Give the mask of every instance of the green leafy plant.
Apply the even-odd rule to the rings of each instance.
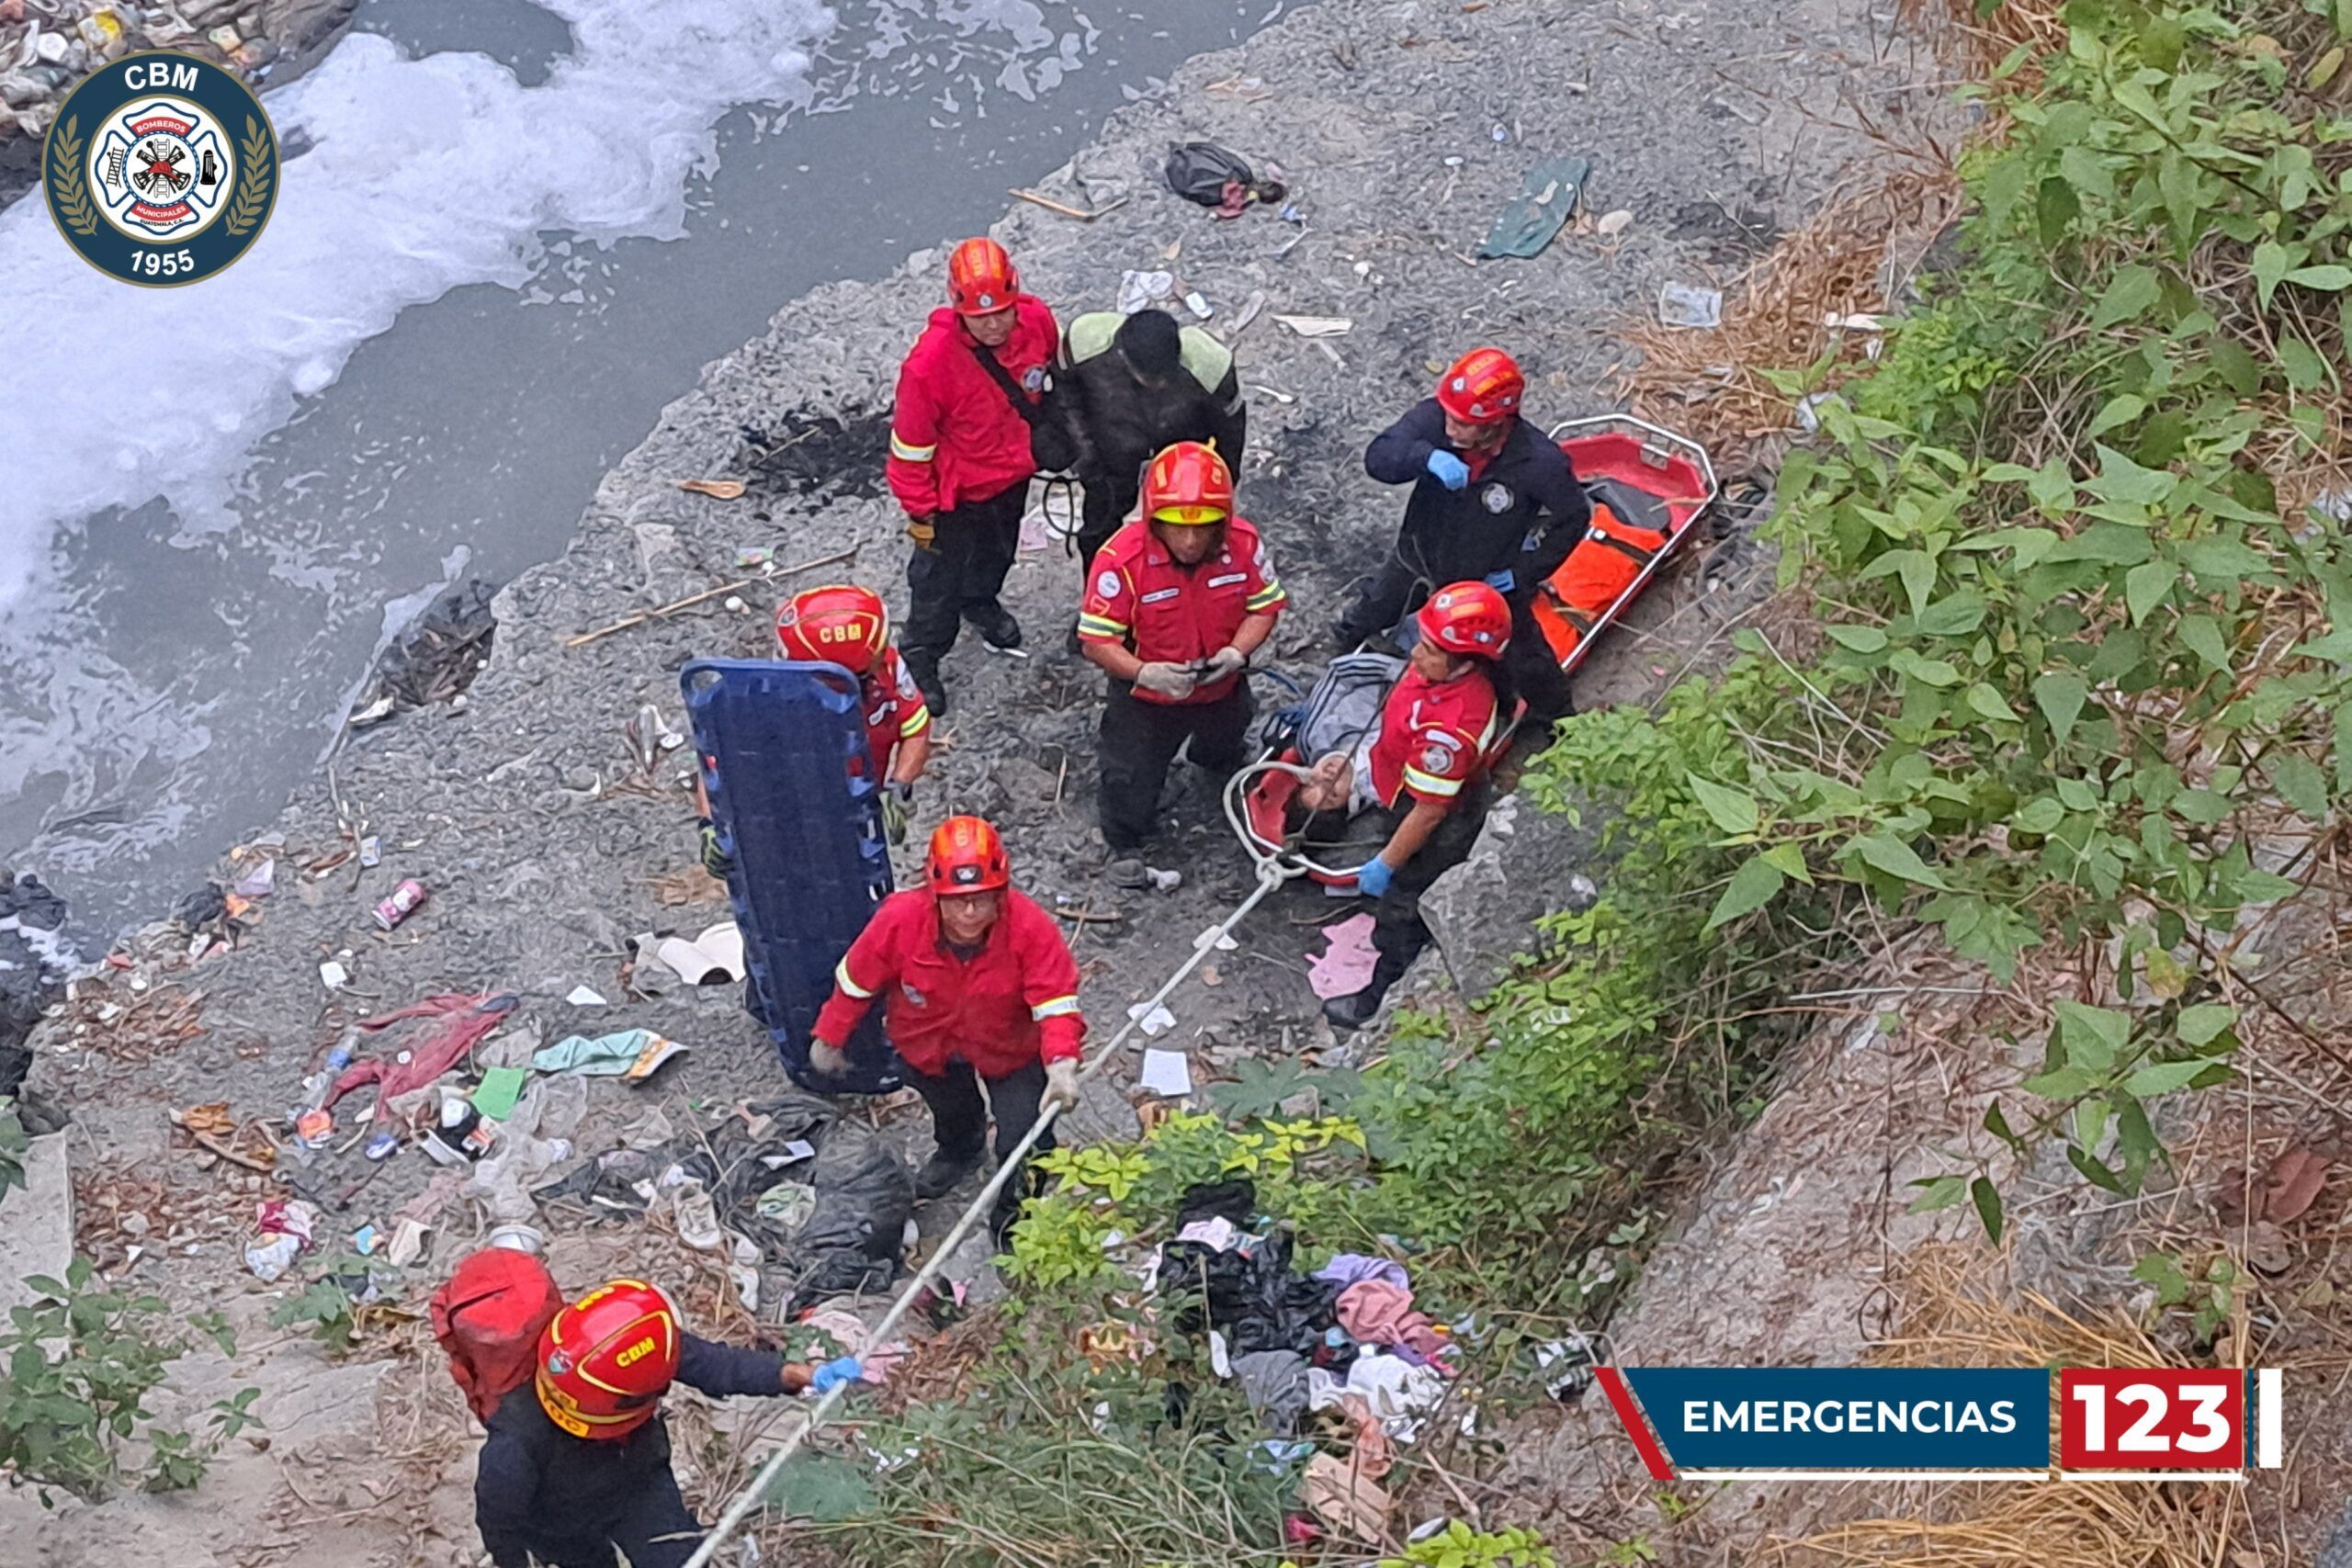
[[[7,1191],[26,1187],[24,1157],[29,1148],[29,1138],[23,1126],[13,1097],[0,1097],[0,1201],[5,1201]]]
[[[249,1388],[212,1405],[203,1435],[157,1427],[144,1403],[187,1346],[164,1330],[171,1311],[162,1299],[97,1287],[89,1260],[76,1258],[62,1280],[39,1275],[25,1281],[40,1299],[11,1310],[9,1330],[0,1336],[0,1467],[15,1483],[60,1490],[94,1502],[124,1485],[157,1492],[196,1485],[220,1445],[258,1421],[250,1409],[259,1391]],[[196,1325],[230,1351],[234,1342],[216,1313]],[[146,1447],[143,1462],[125,1457],[134,1441]]]
[[[1454,1519],[1442,1530],[1408,1544],[1402,1555],[1381,1559],[1380,1568],[1557,1568],[1557,1560],[1534,1531],[1512,1528],[1493,1533],[1475,1532],[1467,1523]]]
[[[321,1344],[335,1356],[345,1355],[355,1348],[359,1327],[352,1296],[339,1273],[332,1272],[312,1281],[301,1292],[279,1303],[271,1312],[267,1322],[274,1327],[307,1326]]]

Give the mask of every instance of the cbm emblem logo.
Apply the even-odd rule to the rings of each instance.
[[[42,176],[48,205],[62,236],[86,261],[112,276],[145,287],[176,287],[201,280],[234,264],[258,238],[275,205],[279,150],[269,118],[245,84],[220,66],[184,53],[159,51],[130,55],[91,74],[68,96],[48,136]]]

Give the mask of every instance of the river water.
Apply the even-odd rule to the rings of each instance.
[[[1077,152],[1100,119],[1190,56],[1236,41],[1282,11],[1284,0],[867,0],[825,7],[785,0],[364,0],[355,30],[312,72],[264,97],[289,154],[270,228],[236,268],[187,290],[138,290],[96,275],[64,248],[36,196],[0,212],[0,865],[39,873],[71,901],[84,942],[161,912],[236,839],[267,822],[322,756],[379,648],[438,588],[464,575],[503,580],[560,551],[599,479],[710,360],[752,337],[780,305],[824,281],[883,275],[912,250],[985,227],[1023,185]]]

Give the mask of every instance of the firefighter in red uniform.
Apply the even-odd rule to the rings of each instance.
[[[915,1088],[932,1111],[936,1148],[915,1179],[917,1196],[929,1201],[947,1192],[981,1161],[992,1109],[1000,1159],[1028,1132],[1046,1102],[1074,1106],[1084,1026],[1078,1001],[1079,969],[1054,918],[1010,884],[1009,860],[998,830],[979,817],[959,816],[942,822],[930,841],[924,890],[900,891],[885,899],[835,970],[835,989],[817,1019],[809,1063],[816,1073],[831,1076],[846,1067],[844,1047],[876,996],[887,992],[886,1027]],[[1019,1209],[1023,1184],[1017,1177],[1001,1189],[994,1222],[1000,1237]],[[1055,1146],[1050,1127],[1035,1145],[1040,1152]]]
[[[1171,446],[1155,456],[1144,473],[1140,520],[1125,525],[1099,550],[1091,566],[1078,626],[1081,650],[1110,677],[1098,742],[1098,813],[1114,885],[1140,887],[1148,880],[1139,852],[1153,828],[1169,764],[1188,738],[1192,761],[1217,774],[1229,774],[1246,762],[1245,739],[1253,709],[1244,671],[1250,655],[1269,637],[1286,597],[1257,529],[1234,513],[1233,479],[1224,460],[1210,446],[1190,442]]]
[[[845,1358],[816,1367],[699,1338],[686,1331],[664,1292],[640,1280],[620,1280],[603,1285],[553,1314],[538,1338],[530,1398],[519,1387],[475,1401],[489,1435],[477,1461],[477,1526],[494,1568],[614,1568],[616,1545],[633,1568],[681,1568],[699,1545],[704,1529],[683,1501],[671,1464],[671,1442],[659,1409],[662,1397],[674,1381],[713,1396],[821,1393],[861,1375],[858,1361]]]
[[[1058,343],[1058,326],[1045,302],[1020,290],[1016,271],[1001,244],[981,237],[959,243],[948,262],[948,307],[936,310],[901,367],[893,413],[888,476],[890,491],[907,513],[914,548],[908,568],[910,604],[902,638],[902,656],[933,715],[948,711],[938,667],[966,621],[999,649],[1020,646],[1021,627],[998,597],[1015,555],[1029,482],[1036,468],[1030,440]]]
[[[1511,637],[1511,607],[1495,587],[1476,581],[1452,583],[1430,596],[1415,616],[1419,634],[1406,671],[1385,701],[1378,728],[1364,752],[1355,793],[1393,824],[1385,845],[1358,873],[1359,892],[1376,900],[1374,944],[1378,957],[1369,983],[1362,991],[1326,1001],[1324,1014],[1337,1029],[1354,1030],[1371,1020],[1385,996],[1431,939],[1419,910],[1419,897],[1441,874],[1466,859],[1487,813],[1487,774],[1503,719],[1496,676]]]
[[[889,645],[888,613],[878,595],[856,584],[833,584],[804,590],[779,604],[775,624],[780,657],[790,660],[838,663],[859,679],[872,766],[882,788],[885,828],[892,843],[903,841],[915,785],[924,772],[930,752],[931,713],[901,657]],[[703,864],[711,875],[724,881],[730,875],[732,859],[711,819],[707,792],[696,776]]]

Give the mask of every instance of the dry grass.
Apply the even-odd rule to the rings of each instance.
[[[1925,1493],[1917,1513],[1859,1520],[1796,1540],[1773,1542],[1780,1562],[1793,1568],[2213,1568],[2249,1539],[2250,1521],[2242,1487],[2195,1483],[2110,1485],[2052,1483],[1941,1488]],[[1874,1361],[1895,1366],[2030,1366],[2151,1367],[2177,1361],[2120,1313],[2073,1314],[2035,1293],[2012,1305],[1973,1279],[1966,1261],[1983,1253],[1940,1247],[1913,1254],[1901,1282],[1905,1310],[1902,1335],[1881,1345]],[[2215,1350],[2222,1365],[2242,1365],[2246,1332],[2243,1314]]]

